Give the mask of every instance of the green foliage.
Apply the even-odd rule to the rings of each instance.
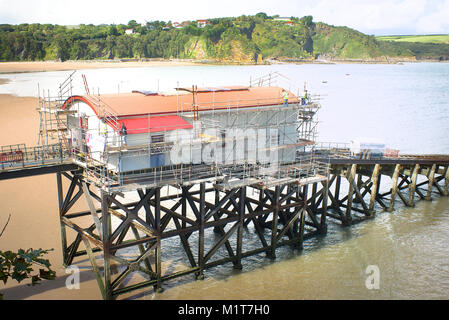
[[[376,39],[382,41],[387,41],[408,42],[433,43],[442,43],[449,44],[449,34],[444,34],[446,35],[408,35],[386,36],[377,36]]]
[[[40,283],[42,279],[50,280],[55,279],[55,272],[51,268],[50,261],[42,257],[54,249],[47,250],[39,249],[35,250],[31,248],[26,250],[20,249],[16,252],[10,251],[0,251],[0,279],[5,285],[10,278],[20,283],[22,281],[31,277],[31,285],[33,286]],[[5,225],[0,233],[0,237],[2,236],[10,219],[10,215]],[[38,274],[33,269],[34,264],[40,266]],[[4,295],[0,293],[0,301]]]
[[[51,250],[45,250],[39,249],[35,250],[30,248],[26,250],[20,249],[16,252],[8,251],[0,251],[0,279],[5,285],[10,278],[20,283],[22,281],[31,277],[31,285],[33,286],[39,283],[43,279],[51,280],[55,278],[55,272],[51,268],[49,260],[41,258]],[[43,267],[36,273],[33,269],[34,264]],[[0,294],[0,299],[3,297]]]
[[[31,285],[35,285],[43,279],[54,279],[55,272],[51,270],[51,266],[49,260],[41,258],[46,254],[53,250],[47,250],[39,249],[35,250],[30,248],[26,250],[20,249],[16,252],[8,251],[0,251],[0,279],[6,285],[8,278],[21,282],[23,280],[29,278],[32,280]],[[32,275],[33,269],[33,263],[43,267],[45,269],[39,269],[39,274]]]
[[[446,59],[449,54],[448,45],[382,41],[346,27],[336,27],[320,23],[315,23],[312,16],[306,16],[301,18],[291,17],[291,26],[282,21],[273,20],[279,15],[270,17],[264,11],[252,16],[243,15],[238,17],[209,19],[210,24],[201,29],[193,22],[183,28],[174,28],[170,22],[158,21],[151,21],[142,26],[134,20],[130,20],[128,24],[108,25],[81,25],[72,27],[44,24],[24,24],[16,25],[0,24],[0,61],[64,60],[150,58],[195,58],[195,54],[191,50],[193,44],[200,41],[202,49],[209,58],[228,60],[243,58],[255,61],[257,57],[270,58],[287,58],[310,59],[323,55],[337,59],[380,59],[386,56],[393,57],[410,57]],[[125,35],[125,29],[133,29],[133,35]]]
[[[399,42],[385,42],[385,46],[394,48],[396,50],[402,52],[410,52],[418,59],[434,59],[443,61],[449,60],[449,44],[425,43],[400,42]]]

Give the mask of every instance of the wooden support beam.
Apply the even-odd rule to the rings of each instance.
[[[147,269],[148,270],[143,272],[150,274],[150,276],[154,277],[154,272],[151,266],[150,260],[148,256],[149,254],[150,249],[148,247],[146,252],[143,244],[139,244],[138,246],[141,256],[140,260],[143,260],[145,265]],[[132,231],[136,240],[141,240],[141,238],[137,230],[138,229],[133,226],[131,226]],[[155,246],[155,242],[152,246],[153,247]]]
[[[416,191],[416,186],[418,173],[421,165],[417,164],[414,167],[413,172],[411,178],[411,183],[409,186],[409,206],[413,207],[415,206],[414,199],[414,195]]]
[[[366,204],[360,192],[359,188],[357,184],[354,184],[353,186],[355,194],[356,194],[356,198],[358,199],[358,203],[359,203],[362,205],[364,214],[368,216],[371,216],[369,209],[369,208]]]
[[[62,176],[60,172],[59,172],[55,175],[57,175],[57,186],[58,202],[59,218],[61,219],[64,215],[63,209],[64,209],[63,205],[64,201],[63,195]],[[67,242],[66,227],[60,220],[60,227],[61,241],[63,260],[63,266],[66,267],[65,263],[67,259]]]
[[[181,240],[181,242],[188,258],[191,267],[197,267],[197,265],[190,247],[190,245],[186,236],[184,233],[179,233],[179,236]],[[183,229],[176,216],[173,219],[175,226],[178,231],[182,229]]]
[[[348,192],[347,205],[344,217],[343,224],[346,225],[350,225],[352,220],[351,212],[354,190],[355,177],[357,168],[357,164],[352,164],[351,169],[347,171],[346,175],[346,179],[347,179],[349,183]]]
[[[82,184],[83,194],[84,192],[85,198],[92,216],[92,218],[96,226],[98,234],[100,235],[100,240],[102,236],[102,228],[100,220],[98,216],[97,212],[90,195],[89,189],[85,181],[83,181]]]
[[[155,247],[156,263],[155,269],[156,273],[156,283],[155,290],[158,292],[162,292],[162,249],[161,242],[162,238],[161,219],[161,210],[160,191],[160,187],[156,188],[155,189],[154,197],[155,205],[154,211],[155,225],[154,227],[156,236],[156,249]]]
[[[275,187],[275,191],[274,200],[272,197],[272,203],[274,208],[272,212],[272,216],[273,216],[272,220],[271,237],[271,246],[270,259],[274,260],[275,258],[276,260],[276,248],[277,236],[278,228],[279,208],[280,188],[281,187],[277,186]]]
[[[97,264],[92,250],[89,241],[85,238],[83,236],[83,240],[89,260],[91,264],[96,280],[103,298],[103,299],[107,300],[112,299],[112,292],[108,291],[107,290],[102,278]]]
[[[210,259],[218,250],[222,245],[226,243],[232,234],[239,228],[240,222],[241,221],[237,221],[227,232],[223,234],[222,238],[215,244],[205,256],[204,259],[204,263],[207,263]],[[240,266],[238,263],[234,265],[234,268],[239,269],[241,269],[241,261],[242,255],[241,251],[239,257],[239,249],[237,249],[237,253],[236,258],[237,261],[240,260]],[[230,257],[234,258],[234,255],[230,256]],[[239,246],[238,243],[237,246]]]
[[[300,209],[299,225],[298,236],[298,246],[297,244],[298,250],[303,250],[304,235],[305,227],[305,217],[306,213],[304,207],[301,211]]]
[[[323,192],[322,208],[321,212],[320,223],[320,233],[324,235],[325,234],[327,233],[327,226],[326,222],[327,212],[328,201],[329,185],[329,181],[327,180],[324,182],[322,182]]]
[[[293,213],[293,214],[289,221],[287,221],[287,222],[277,236],[277,242],[279,242],[283,236],[287,233],[287,231],[291,230],[291,229],[293,225],[299,217],[299,216],[303,209],[303,207],[297,207]],[[293,237],[289,238],[292,239],[293,239]]]
[[[371,179],[372,183],[370,200],[369,205],[369,211],[371,216],[374,216],[375,213],[374,208],[375,201],[377,197],[379,188],[379,176],[381,171],[381,167],[380,164],[376,164],[373,171]]]
[[[387,211],[391,213],[394,209],[394,205],[396,196],[398,192],[398,179],[401,168],[401,166],[400,164],[396,164],[393,175],[392,180],[392,189],[391,194],[389,207]]]
[[[243,239],[243,227],[245,211],[245,209],[246,187],[242,186],[240,190],[239,207],[240,205],[239,212],[238,228],[237,233],[237,247],[236,254],[237,260],[235,265],[234,266],[235,269],[242,269],[242,265],[241,261],[242,257]]]
[[[205,256],[204,255],[204,242],[205,216],[206,207],[205,200],[205,184],[203,181],[200,185],[200,199],[198,217],[199,234],[198,235],[198,262],[199,270],[196,275],[196,278],[200,280],[204,279]]]
[[[145,201],[143,205],[145,209],[146,221],[148,224],[153,226],[154,224],[154,217],[152,213],[149,201]],[[145,195],[142,189],[138,189],[137,191],[139,196],[141,200],[145,199]],[[147,200],[153,196],[155,191],[154,189],[150,192],[152,193]],[[147,190],[147,195],[150,191]]]
[[[111,219],[110,214],[108,209],[110,205],[109,199],[107,194],[103,191],[101,191],[101,202],[102,216],[101,235],[102,243],[104,254],[104,283],[105,299],[109,300],[113,298],[113,295],[111,281],[111,266],[110,262],[111,256],[111,242],[110,238],[111,230]]]
[[[426,196],[423,198],[428,201],[432,200],[431,195],[435,177],[435,172],[437,169],[437,164],[433,164],[429,173],[427,176],[428,180],[428,187]]]
[[[447,165],[445,171],[444,178],[445,176],[444,190],[443,188],[444,195],[448,196],[449,194],[449,165]]]
[[[252,220],[255,230],[255,231],[259,238],[261,242],[263,248],[268,248],[268,244],[263,233],[263,230],[258,219],[254,217],[251,217],[251,222]],[[249,213],[253,215],[254,211],[249,202],[248,200],[247,202],[247,208]],[[270,251],[266,250],[266,255],[269,256],[269,252]]]

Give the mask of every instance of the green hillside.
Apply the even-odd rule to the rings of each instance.
[[[447,34],[445,35],[404,35],[382,36],[377,36],[376,39],[382,41],[408,42],[426,43],[445,44],[449,44],[449,35]]]
[[[322,56],[340,60],[364,60],[368,61],[377,60],[385,60],[385,57],[409,59],[413,59],[415,55],[409,50],[398,47],[389,43],[378,42],[374,36],[369,36],[352,29],[345,27],[336,27],[327,25],[323,23],[317,23],[315,28],[316,32],[312,39],[314,44],[314,54],[317,56]]]
[[[319,22],[315,23],[311,16],[281,19],[277,16],[270,17],[262,12],[254,16],[246,16],[210,19],[209,24],[201,28],[195,21],[185,22],[182,27],[172,22],[154,21],[141,25],[132,20],[128,24],[112,25],[92,25],[66,26],[43,24],[0,25],[0,61],[66,60],[176,58],[183,58],[212,61],[224,63],[265,63],[274,59],[291,61],[338,60],[373,61],[429,59],[449,60],[449,44],[402,42],[367,35],[346,27],[336,27]]]

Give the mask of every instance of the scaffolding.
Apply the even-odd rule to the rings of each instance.
[[[307,179],[318,176],[324,179],[328,174],[328,164],[317,159],[315,155],[315,143],[317,123],[315,116],[320,107],[319,98],[313,99],[304,92],[304,98],[294,97],[285,105],[280,96],[248,100],[239,99],[223,101],[213,100],[207,103],[198,103],[198,96],[201,92],[219,90],[224,88],[176,88],[178,97],[181,92],[192,93],[192,101],[177,100],[177,115],[189,120],[193,127],[192,134],[186,134],[179,130],[172,130],[168,127],[156,128],[163,134],[170,131],[171,140],[159,139],[153,135],[143,135],[140,139],[134,140],[132,145],[126,144],[120,132],[119,116],[102,98],[100,94],[90,93],[84,74],[83,79],[86,90],[85,99],[97,108],[101,122],[94,128],[83,124],[83,116],[77,108],[69,107],[73,96],[73,72],[60,86],[56,97],[52,98],[49,93],[39,97],[39,110],[40,119],[39,146],[44,149],[51,145],[58,145],[62,154],[84,169],[85,180],[109,192],[131,190],[137,187],[154,187],[166,185],[191,185],[199,181],[215,182],[219,188],[227,189],[237,186],[258,184],[265,187]],[[165,164],[132,170],[123,169],[123,163],[137,157],[155,157],[162,154],[168,155],[186,146],[191,153],[189,160],[174,164]],[[240,155],[236,155],[235,147],[242,144],[248,144],[248,137],[228,134],[230,132],[241,132],[242,129],[254,132],[267,132],[266,145],[254,147],[252,151],[269,153],[275,159],[246,159]],[[274,85],[279,78],[288,79],[277,72],[250,81],[250,88],[256,86],[261,87]],[[200,152],[207,146],[212,146],[218,150],[208,162],[195,161],[196,153]],[[103,147],[92,152],[85,142],[95,134],[102,137]],[[128,129],[127,136],[132,138],[135,132],[149,132],[154,116],[148,114],[148,127]],[[286,161],[281,157],[288,152],[295,154]],[[73,142],[76,135],[82,144],[75,147]],[[293,127],[296,133],[281,132]],[[259,120],[269,113],[271,120]],[[280,136],[288,140],[279,143]],[[212,135],[206,133],[212,131]]]

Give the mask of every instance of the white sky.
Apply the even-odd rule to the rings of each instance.
[[[253,15],[259,12],[264,12],[270,15],[290,16],[301,17],[307,15],[312,15],[314,20],[337,26],[345,25],[367,34],[383,35],[388,34],[426,34],[449,33],[449,0],[250,0],[149,0],[145,1],[133,0],[74,0],[70,1],[54,0],[0,0],[0,23],[18,24],[23,23],[46,23],[66,25],[87,24],[91,23],[96,25],[100,24],[125,23],[133,19],[140,23],[157,20],[168,21],[178,21],[222,17],[233,17],[243,15]]]

